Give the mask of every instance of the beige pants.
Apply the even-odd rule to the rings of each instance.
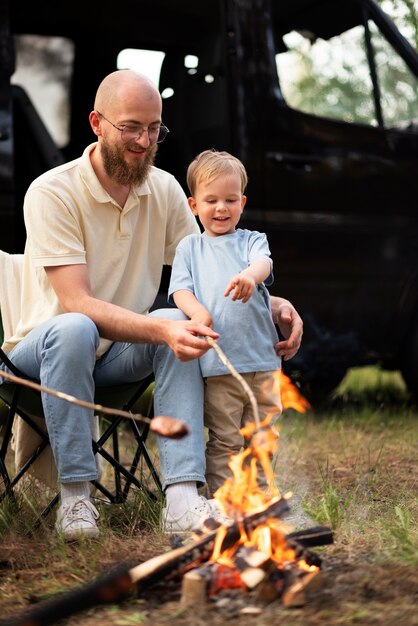
[[[231,455],[239,453],[243,449],[244,439],[240,432],[241,427],[250,421],[254,421],[251,402],[241,383],[231,375],[223,375],[205,378],[205,425],[208,429],[208,439],[206,447],[206,480],[211,495],[232,475],[228,465]],[[254,394],[257,401],[260,421],[268,415],[272,416],[272,425],[279,417],[282,410],[279,388],[276,383],[273,394],[273,376],[276,372],[268,372],[243,373],[242,376]]]

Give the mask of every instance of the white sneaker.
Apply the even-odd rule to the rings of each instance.
[[[83,538],[95,538],[99,536],[99,531],[95,520],[99,519],[99,514],[95,506],[84,496],[67,497],[57,513],[56,530],[64,535],[64,539],[70,541]]]
[[[223,515],[216,506],[214,499],[209,500],[200,495],[198,501],[194,508],[185,510],[180,516],[173,517],[166,506],[163,510],[163,516],[164,532],[167,534],[185,535],[199,529],[203,521],[208,518],[212,518],[221,524],[230,522],[230,520]]]

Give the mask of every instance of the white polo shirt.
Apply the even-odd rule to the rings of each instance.
[[[44,267],[74,264],[87,264],[93,297],[145,314],[153,304],[159,288],[163,264],[171,265],[178,242],[186,235],[200,232],[197,222],[188,205],[186,197],[180,185],[172,175],[153,166],[145,184],[131,190],[124,207],[120,207],[101,186],[92,167],[89,154],[97,144],[90,144],[80,158],[44,173],[31,184],[25,196],[24,211],[27,236],[24,258],[22,289],[21,318],[13,336],[6,339],[3,347],[8,352],[29,332],[45,320],[62,313],[56,296],[48,280]],[[113,342],[102,339],[96,356],[101,356]]]

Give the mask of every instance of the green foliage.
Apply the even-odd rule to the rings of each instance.
[[[414,517],[413,513],[404,507],[398,505],[394,507],[394,518],[387,522],[384,533],[382,535],[383,540],[386,550],[390,550],[391,554],[394,554],[398,560],[410,564],[418,564],[418,535],[414,521]]]
[[[341,499],[341,498],[332,482],[329,465],[324,468],[319,467],[319,472],[321,477],[323,492],[316,502],[315,505],[307,506],[307,512],[315,518],[321,520],[335,530],[340,524],[344,516],[344,510],[348,504]]]
[[[416,0],[377,0],[381,7],[394,21],[404,36],[408,38],[413,46],[418,50],[418,16]]]
[[[349,122],[377,124],[372,84],[363,26],[358,26],[327,41],[321,39],[311,41],[294,32],[283,37],[290,52],[278,56],[279,73],[284,96],[291,107],[305,112]],[[418,107],[416,95],[418,84],[417,78],[380,32],[373,21],[369,19],[369,26],[380,94],[383,118],[386,126],[404,126],[418,119]],[[410,42],[418,49],[418,19],[413,0],[379,0],[382,7],[394,20]]]

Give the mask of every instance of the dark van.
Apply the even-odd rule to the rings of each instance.
[[[286,370],[314,403],[321,401],[340,381],[349,367],[375,363],[401,370],[411,391],[418,394],[418,53],[374,0],[175,0],[122,0],[91,6],[80,0],[35,3],[28,0],[0,0],[0,249],[21,252],[25,238],[22,216],[23,194],[33,178],[47,169],[81,154],[82,148],[93,140],[88,120],[98,82],[109,72],[124,65],[122,52],[142,50],[159,55],[157,81],[164,100],[163,119],[171,132],[157,155],[157,165],[174,173],[185,187],[185,167],[200,150],[213,147],[230,151],[243,160],[249,173],[248,201],[241,226],[262,231],[268,235],[275,267],[275,282],[271,292],[290,298],[305,321],[304,343],[297,357],[284,365]],[[35,98],[30,85],[38,76],[42,82]],[[56,108],[50,105],[58,92]]]

